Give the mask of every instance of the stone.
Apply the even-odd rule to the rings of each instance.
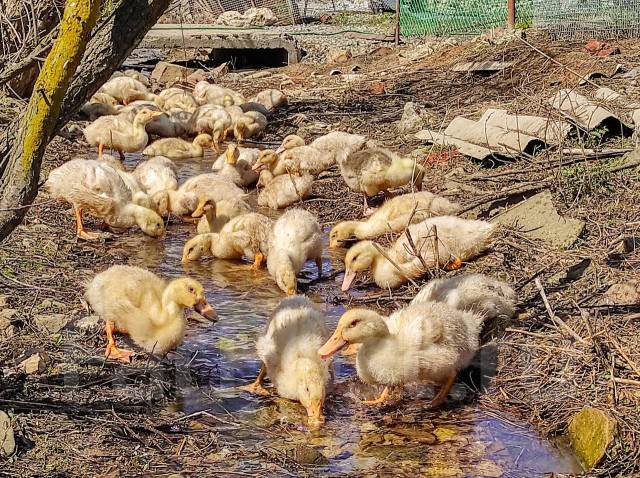
[[[402,134],[408,134],[415,133],[425,128],[425,122],[420,113],[417,105],[413,102],[407,102],[404,106],[402,118],[396,125],[398,132]]]
[[[632,280],[626,282],[613,284],[604,294],[604,303],[608,305],[623,305],[632,304],[630,305],[640,304],[640,281]]]
[[[531,238],[544,240],[559,249],[566,249],[573,245],[584,229],[585,223],[581,220],[560,216],[553,203],[551,192],[547,190],[540,193],[495,216],[491,222],[505,225],[519,229],[527,236]]]
[[[314,448],[303,444],[298,444],[296,447],[288,451],[287,455],[291,456],[297,463],[301,464],[305,464],[324,465],[328,464],[328,460],[324,455]]]
[[[39,352],[32,355],[26,359],[21,362],[18,366],[18,368],[23,370],[27,374],[37,374],[42,373],[46,370],[49,359],[47,355],[43,352]]]
[[[3,411],[0,411],[0,457],[7,458],[11,456],[15,451],[16,446],[15,441],[14,432],[12,426],[10,417]]]
[[[82,318],[75,322],[75,327],[80,330],[83,331],[91,330],[100,327],[101,323],[101,318],[97,315],[91,315]]]
[[[69,321],[66,315],[62,314],[41,314],[34,317],[37,327],[42,331],[46,333],[53,334],[57,333],[65,327]]]
[[[49,298],[44,300],[34,308],[34,312],[37,313],[45,311],[57,313],[63,312],[67,310],[67,305],[59,301],[54,300]]]
[[[351,51],[348,49],[334,49],[329,54],[329,61],[333,63],[345,63],[352,59],[353,56]]]
[[[7,339],[13,337],[15,334],[15,328],[12,323],[10,319],[0,316],[0,339]]]
[[[608,414],[598,409],[589,407],[585,407],[571,418],[568,429],[569,440],[573,449],[587,470],[594,468],[603,457],[614,439],[616,431],[616,421]]]
[[[189,84],[195,84],[201,81],[206,81],[209,79],[209,75],[203,70],[202,69],[198,69],[192,73],[188,75],[186,79]]]
[[[192,69],[167,62],[161,61],[156,66],[151,74],[150,78],[155,84],[164,85],[172,84],[178,81],[185,79],[190,75],[196,71]]]

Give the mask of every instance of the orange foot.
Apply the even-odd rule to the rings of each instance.
[[[457,257],[456,256],[453,260],[448,263],[445,267],[446,270],[450,270],[450,271],[459,269],[462,265],[463,264],[461,259]]]
[[[110,359],[117,360],[126,363],[131,363],[131,357],[135,355],[135,352],[128,350],[120,349],[114,345],[110,344],[106,346],[105,354],[105,358]]]
[[[237,387],[241,390],[251,393],[263,396],[269,396],[270,392],[266,389],[263,387],[261,383],[254,382],[248,385]]]
[[[81,230],[77,232],[76,237],[80,239],[86,240],[88,241],[97,240],[101,237],[99,233],[92,232],[88,232],[84,230]]]

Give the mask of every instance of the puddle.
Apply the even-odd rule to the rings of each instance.
[[[225,439],[266,450],[280,450],[302,444],[309,445],[322,453],[328,460],[320,469],[332,473],[352,472],[361,473],[414,465],[422,476],[543,476],[552,473],[577,473],[582,471],[570,452],[558,444],[542,439],[525,424],[519,423],[506,414],[498,416],[481,411],[471,400],[464,400],[470,393],[466,385],[458,383],[453,390],[454,399],[441,410],[428,412],[422,409],[429,392],[410,390],[403,401],[382,410],[370,410],[359,405],[357,399],[365,392],[371,398],[376,392],[358,383],[352,357],[336,357],[336,390],[326,403],[326,424],[320,431],[308,431],[302,426],[304,415],[302,407],[286,400],[251,396],[233,388],[254,380],[260,365],[254,349],[255,338],[262,331],[271,312],[284,297],[266,271],[249,271],[244,263],[225,261],[208,261],[190,264],[184,269],[180,261],[183,243],[195,232],[192,225],[172,224],[163,242],[137,235],[114,239],[113,245],[130,253],[130,264],[146,267],[167,277],[175,277],[186,273],[202,282],[207,292],[207,298],[217,309],[220,319],[215,325],[191,322],[185,343],[170,357],[198,370],[208,380],[197,389],[190,384],[179,385],[181,399],[171,406],[188,414],[206,411],[199,416],[219,433],[221,444]],[[213,158],[179,162],[181,180],[199,173],[209,172]],[[310,298],[326,311],[330,327],[334,327],[344,308],[325,303],[322,297],[311,294]],[[325,251],[324,272],[329,272],[332,263],[339,267],[338,257],[328,258]],[[315,277],[315,266],[310,262],[303,272],[310,278]],[[133,167],[137,158],[131,155],[126,164]],[[334,279],[337,294],[339,290],[338,279]],[[237,422],[245,424],[238,429]]]

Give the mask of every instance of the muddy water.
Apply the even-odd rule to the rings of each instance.
[[[174,277],[187,273],[201,281],[205,287],[208,299],[217,309],[221,319],[215,324],[191,322],[185,343],[170,357],[207,374],[207,382],[197,388],[191,385],[181,386],[181,398],[172,406],[189,414],[204,411],[201,415],[214,423],[222,438],[252,446],[283,450],[301,444],[313,447],[327,458],[322,469],[329,473],[352,472],[358,474],[380,468],[391,470],[399,466],[412,466],[426,476],[541,476],[551,473],[573,473],[581,471],[572,455],[562,446],[542,439],[527,427],[507,415],[484,412],[474,403],[469,385],[457,383],[446,406],[436,412],[421,409],[429,397],[429,390],[409,390],[404,401],[381,410],[369,410],[357,403],[360,398],[373,398],[377,391],[358,384],[352,358],[336,357],[336,389],[325,405],[327,423],[320,431],[308,431],[304,425],[304,412],[301,406],[278,398],[255,397],[234,388],[254,380],[260,365],[254,350],[254,340],[263,329],[270,314],[284,296],[265,271],[251,271],[244,263],[216,260],[190,264],[184,269],[180,261],[183,243],[193,234],[193,226],[172,223],[164,240],[158,241],[137,234],[117,239],[117,246],[130,252],[130,263],[148,268],[167,277]],[[202,161],[179,161],[181,179],[209,171],[213,157]],[[330,327],[334,327],[344,308],[325,303],[323,297],[310,295],[326,312]],[[483,374],[491,375],[491,352],[486,350],[480,354]],[[325,255],[323,268],[326,273],[339,265],[339,257]],[[308,278],[315,277],[315,265],[309,263],[302,274]],[[131,157],[127,164],[133,167],[138,158]],[[335,292],[339,292],[339,283],[335,279]]]

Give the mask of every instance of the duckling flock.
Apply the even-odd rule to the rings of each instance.
[[[478,349],[480,331],[485,320],[514,315],[516,296],[510,285],[476,273],[428,282],[408,305],[387,316],[362,308],[348,310],[340,319],[334,333],[329,336],[324,315],[308,298],[297,294],[297,276],[307,261],[314,260],[321,277],[322,230],[314,214],[292,207],[274,220],[254,210],[248,202],[248,188],[258,188],[257,205],[274,209],[284,209],[308,197],[315,177],[336,164],[348,187],[364,196],[364,215],[369,209],[366,198],[410,184],[412,192],[394,197],[360,221],[338,222],[329,233],[329,248],[338,248],[357,241],[346,253],[342,291],[348,291],[360,274],[369,271],[378,287],[390,290],[422,276],[431,269],[456,269],[481,254],[490,244],[496,227],[486,222],[456,217],[461,206],[422,189],[424,170],[415,160],[399,156],[360,135],[334,131],[307,143],[296,135],[287,136],[277,150],[241,147],[246,140],[260,138],[273,111],[288,103],[280,90],[264,90],[248,101],[237,91],[201,80],[191,91],[173,87],[154,95],[149,89],[149,79],[137,72],[127,72],[109,79],[81,110],[92,122],[83,130],[88,143],[97,148],[97,160],[74,158],[51,172],[45,185],[51,196],[74,206],[77,239],[96,240],[99,234],[85,230],[82,217],[86,211],[115,232],[137,226],[147,235],[161,239],[165,234],[165,218],[170,214],[194,225],[196,234],[185,243],[181,260],[186,263],[207,257],[252,261],[252,269],[265,266],[280,289],[288,295],[275,310],[256,347],[263,365],[255,382],[242,388],[253,393],[270,394],[262,382],[268,376],[279,396],[298,401],[306,408],[311,426],[323,423],[323,404],[331,390],[333,375],[331,359],[340,349],[356,350],[356,368],[362,382],[384,386],[381,396],[367,404],[381,403],[406,384],[418,382],[441,386],[431,405],[442,404],[459,371],[468,366]],[[185,336],[184,308],[193,308],[206,319],[217,320],[215,309],[207,303],[201,283],[186,277],[169,282],[144,269],[118,265],[96,275],[87,287],[85,298],[104,321],[107,337],[106,358],[129,362],[134,352],[116,347],[114,333],[126,334],[144,351],[163,355],[180,345]],[[179,184],[175,160],[204,156],[207,150],[219,151],[226,140],[231,141],[213,165],[212,172],[192,177]],[[127,172],[120,159],[138,151],[148,158]],[[399,235],[388,249],[372,240],[389,233]],[[119,159],[104,151],[118,152]]]

